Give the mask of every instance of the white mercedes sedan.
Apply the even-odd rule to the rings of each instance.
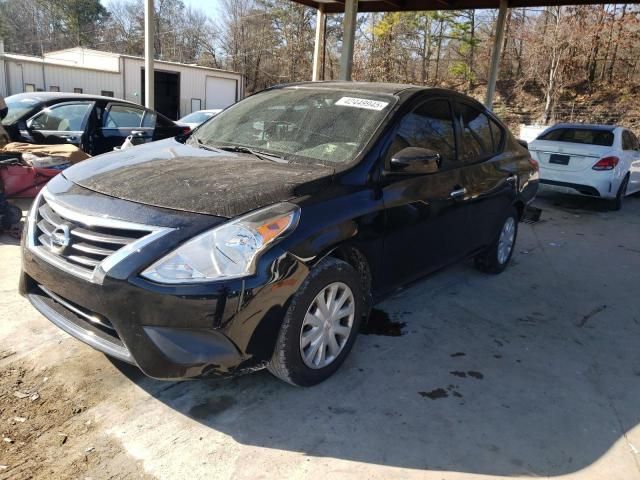
[[[619,210],[622,206],[624,197],[640,191],[640,144],[636,135],[628,129],[619,126],[576,124],[557,124],[544,131],[533,141],[529,143],[529,149],[533,158],[539,162],[540,170],[540,183],[569,192],[606,199],[610,202],[612,209]]]

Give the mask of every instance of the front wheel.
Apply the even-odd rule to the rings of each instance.
[[[503,272],[512,256],[518,231],[518,212],[512,207],[501,224],[500,229],[494,243],[483,252],[475,257],[475,266],[482,272],[496,274]]]
[[[268,369],[275,376],[295,386],[311,386],[321,382],[331,376],[341,366],[351,349],[361,325],[364,302],[362,283],[356,270],[346,262],[333,258],[327,258],[313,269],[294,297],[284,319]]]

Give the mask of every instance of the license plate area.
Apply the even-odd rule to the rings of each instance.
[[[569,164],[570,156],[568,155],[555,154],[551,154],[549,159],[549,163],[552,164],[563,165],[567,165]]]

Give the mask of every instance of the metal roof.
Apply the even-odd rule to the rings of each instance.
[[[500,0],[358,0],[358,12],[416,11],[441,10],[482,9],[498,9],[500,5]],[[628,1],[620,0],[596,1],[590,0],[508,0],[508,6],[512,8],[523,7],[534,7],[568,5],[605,4],[618,4],[629,3]],[[316,8],[323,4],[325,13],[343,13],[345,8],[344,0],[291,0],[294,2]]]

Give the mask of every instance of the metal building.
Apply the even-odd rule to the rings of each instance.
[[[0,40],[0,95],[7,96],[28,91],[61,91],[110,96],[144,104],[145,97],[144,78],[144,58],[94,50],[79,47],[46,53],[41,57],[4,53]],[[244,97],[244,77],[235,72],[179,63],[155,60],[154,89],[155,109],[174,120],[199,109],[225,108]]]

